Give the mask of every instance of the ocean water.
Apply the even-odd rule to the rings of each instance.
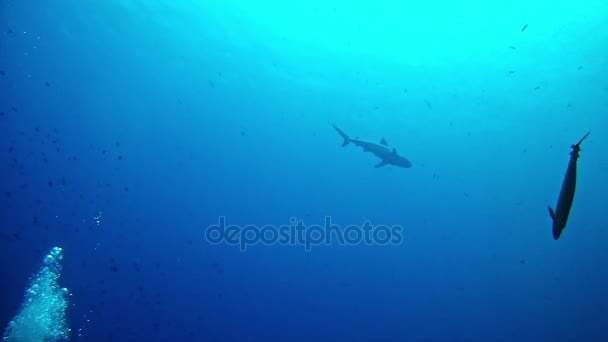
[[[604,1],[426,1],[302,1],[0,0],[0,326],[3,330],[21,309],[25,290],[47,252],[55,245],[63,249],[61,284],[70,291],[67,321],[74,341],[607,341],[608,301],[608,232],[603,216],[607,200],[608,142],[608,3]],[[569,221],[559,240],[554,240],[547,205],[555,207],[572,148],[590,130],[590,136],[581,144],[576,195]],[[332,125],[381,149],[381,138],[413,167],[377,166],[379,158],[343,141]],[[301,236],[280,227],[300,225]],[[367,226],[373,238],[363,239]],[[330,230],[332,239],[319,239]]]

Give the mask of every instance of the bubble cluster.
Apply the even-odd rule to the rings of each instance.
[[[98,226],[101,225],[102,213],[101,211],[100,211],[97,216],[96,215],[93,219],[93,223]]]
[[[59,286],[58,282],[61,272],[61,261],[63,257],[62,248],[54,247],[44,259],[42,267],[34,276],[27,290],[19,313],[9,323],[4,335],[3,341],[31,342],[36,341],[59,341],[68,340],[69,329],[68,329],[65,315],[68,304],[68,290]]]

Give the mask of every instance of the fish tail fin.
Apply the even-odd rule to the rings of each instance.
[[[344,147],[348,145],[351,141],[351,138],[344,132],[334,125],[333,126],[336,130],[342,137],[344,140],[342,144],[342,147]]]

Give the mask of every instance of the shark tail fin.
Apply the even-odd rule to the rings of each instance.
[[[334,125],[333,126],[336,130],[342,137],[344,140],[342,144],[342,147],[344,147],[348,145],[351,141],[351,138],[344,132]]]

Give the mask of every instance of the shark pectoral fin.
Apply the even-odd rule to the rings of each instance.
[[[385,160],[383,160],[378,164],[374,166],[377,168],[384,166],[388,164]]]
[[[555,214],[553,210],[549,205],[548,207],[549,213],[551,218],[553,219],[551,220],[555,220]]]

